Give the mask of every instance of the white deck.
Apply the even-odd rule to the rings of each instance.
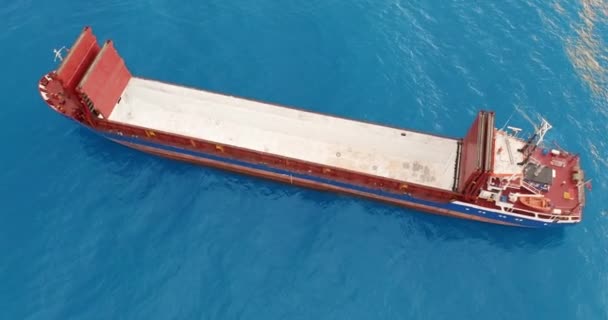
[[[523,174],[522,166],[516,165],[524,160],[524,155],[516,150],[523,148],[522,147],[526,144],[522,140],[514,138],[513,136],[508,135],[502,131],[496,131],[495,136],[495,151],[494,166],[493,170],[494,174],[508,176],[512,175]]]
[[[364,123],[272,105],[140,78],[131,78],[121,100],[110,115],[110,120],[188,136],[307,161],[443,189],[451,190],[454,178],[457,144],[456,140]]]

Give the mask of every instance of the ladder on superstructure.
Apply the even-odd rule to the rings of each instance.
[[[512,155],[511,145],[509,140],[508,137],[505,136],[503,137],[506,147],[509,158],[509,159],[511,166],[514,162],[513,153]]]
[[[511,126],[506,126],[506,124],[505,123],[506,128],[512,131],[512,135],[507,132],[501,129],[503,131],[507,133],[506,136],[503,136],[507,151],[509,158],[510,164],[514,164],[514,159],[512,150],[509,138],[507,137],[512,137],[517,138],[517,136],[522,130],[523,129]]]

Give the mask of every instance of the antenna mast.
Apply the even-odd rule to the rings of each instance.
[[[530,157],[532,152],[543,142],[546,134],[552,127],[551,125],[545,118],[541,117],[541,123],[537,127],[535,124],[535,131],[533,135],[529,138],[524,146],[520,149],[518,151],[525,154],[530,145],[534,144],[531,152],[528,152],[525,158],[522,162],[518,163],[520,165],[527,163]]]
[[[535,145],[538,146],[543,140],[545,135],[552,127],[550,123],[545,119],[541,117],[541,123],[539,127],[537,127],[536,132],[537,133],[539,137],[538,140]]]

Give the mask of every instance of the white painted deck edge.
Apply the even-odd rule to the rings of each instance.
[[[192,137],[312,162],[447,190],[452,188],[457,150],[457,140],[334,117],[224,95],[135,77],[129,81],[120,101],[110,115],[109,120]]]

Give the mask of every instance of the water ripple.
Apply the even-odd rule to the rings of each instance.
[[[582,79],[599,98],[605,101],[608,97],[608,71],[607,67],[608,59],[606,56],[605,46],[597,30],[599,28],[598,24],[604,25],[608,20],[608,3],[603,0],[582,0],[578,16],[580,20],[571,22],[575,27],[575,32],[576,36],[571,36],[566,39],[567,53],[573,65],[576,69]],[[560,4],[556,3],[555,9],[560,13],[564,12]]]

